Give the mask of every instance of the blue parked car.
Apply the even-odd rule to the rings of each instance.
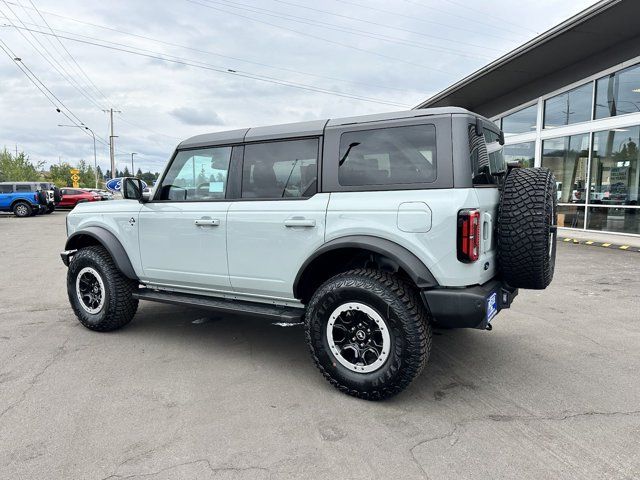
[[[47,212],[48,196],[49,196],[47,191],[35,188],[33,184],[24,182],[4,182],[0,184],[0,212],[12,212],[18,217],[26,217]]]

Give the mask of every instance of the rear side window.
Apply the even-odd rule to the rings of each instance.
[[[12,185],[0,185],[0,193],[13,193],[13,189]]]
[[[244,155],[242,179],[242,198],[278,199],[283,198],[303,198],[313,196],[317,191],[317,177],[318,139],[304,139],[300,140],[281,141],[265,143],[247,144],[244,150]]]
[[[436,156],[436,129],[434,125],[417,125],[347,132],[340,136],[340,146],[338,179],[341,186],[386,185],[432,183],[437,179]]]
[[[499,137],[498,133],[487,129],[483,129],[483,135],[476,135],[475,124],[471,124],[468,129],[469,131],[469,140],[470,156],[472,175],[472,181],[473,185],[497,185],[502,177],[494,174],[506,171],[506,166],[503,154],[503,148],[499,141]]]

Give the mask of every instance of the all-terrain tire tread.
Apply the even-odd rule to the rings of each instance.
[[[368,400],[382,400],[397,394],[406,388],[423,370],[428,360],[432,342],[432,332],[428,313],[414,287],[392,273],[371,269],[355,269],[337,275],[326,281],[314,294],[307,308],[305,318],[305,337],[314,362],[322,374],[329,383],[342,392],[352,396]],[[405,337],[406,347],[403,353],[403,366],[392,383],[386,384],[381,388],[369,391],[363,391],[354,389],[336,379],[321,363],[311,335],[312,313],[320,300],[330,291],[341,287],[363,287],[388,301],[391,308],[400,307],[393,310],[405,312],[397,318],[402,322],[407,333]]]
[[[91,330],[103,332],[112,331],[120,328],[129,323],[136,313],[139,301],[131,296],[139,286],[137,282],[126,277],[119,271],[109,253],[101,246],[90,246],[81,249],[74,256],[69,267],[67,280],[70,302],[75,313],[82,325]],[[98,323],[92,323],[87,320],[86,313],[77,303],[77,299],[71,298],[75,293],[75,274],[74,263],[83,257],[99,265],[104,276],[103,280],[105,288],[109,290],[109,299],[104,318]],[[73,285],[69,286],[70,281]]]

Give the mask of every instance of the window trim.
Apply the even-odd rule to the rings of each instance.
[[[454,180],[453,151],[456,147],[452,143],[452,114],[438,115],[371,122],[325,127],[325,144],[323,154],[326,159],[326,169],[323,164],[322,175],[322,192],[364,192],[414,190],[454,188]],[[416,126],[420,125],[431,125],[435,127],[436,150],[436,177],[433,182],[374,185],[343,186],[339,182],[338,169],[340,138],[343,133],[390,128]]]
[[[194,203],[224,202],[229,201],[230,196],[229,192],[230,190],[232,166],[234,162],[234,158],[235,152],[238,146],[242,146],[242,144],[235,143],[233,144],[222,144],[208,145],[185,148],[175,150],[156,185],[153,196],[145,203],[181,203],[179,204]],[[162,189],[161,187],[166,177],[178,154],[182,152],[215,148],[232,148],[229,163],[229,167],[227,175],[227,183],[225,186],[225,198],[215,199],[178,201],[174,200],[165,200],[158,198]]]
[[[266,140],[261,140],[246,142],[242,143],[242,155],[240,160],[237,174],[239,187],[237,191],[237,197],[233,197],[233,201],[286,201],[290,200],[303,201],[311,198],[321,192],[320,185],[320,180],[322,168],[322,156],[324,136],[313,135],[311,136],[275,138]],[[266,197],[242,197],[242,184],[244,168],[244,158],[245,147],[251,145],[292,141],[297,141],[300,140],[317,140],[316,171],[316,190],[312,195],[303,197],[282,197],[278,198]]]

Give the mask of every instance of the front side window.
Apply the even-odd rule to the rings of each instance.
[[[16,185],[15,191],[18,192],[31,192],[32,190],[30,185]]]
[[[595,119],[640,112],[640,64],[608,75],[596,81],[596,94]]]
[[[182,201],[202,201],[224,199],[232,147],[214,147],[194,150],[179,151],[176,155],[158,190],[159,194],[159,200]]]
[[[251,144],[245,145],[244,154],[242,180],[242,198],[278,199],[283,198],[302,198],[309,197],[315,194],[317,190],[317,175],[318,139],[294,140]]]
[[[340,139],[339,167],[338,178],[341,186],[354,186],[432,183],[437,179],[436,156],[436,130],[434,125],[418,125],[412,126],[365,130],[343,133]]]

